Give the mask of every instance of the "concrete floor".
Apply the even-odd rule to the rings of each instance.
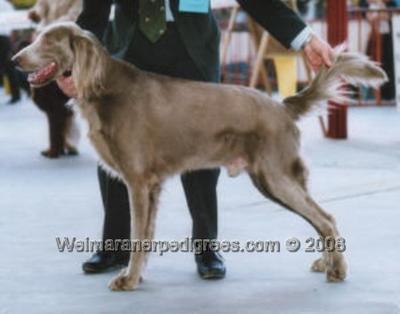
[[[400,114],[393,108],[374,108],[352,109],[350,113],[350,138],[347,142],[322,139],[315,115],[301,121],[304,138],[303,150],[311,170],[310,186],[314,197],[322,206],[335,215],[340,229],[347,242],[347,256],[350,269],[348,279],[342,284],[327,284],[323,275],[310,273],[308,268],[317,255],[302,251],[295,253],[224,253],[228,270],[226,279],[221,281],[203,281],[196,276],[192,253],[168,253],[161,257],[155,254],[151,257],[144,282],[136,292],[116,293],[108,290],[107,283],[114,274],[88,276],[81,273],[81,263],[89,257],[89,253],[58,253],[55,237],[101,238],[102,212],[96,178],[96,158],[86,139],[81,143],[81,156],[50,161],[41,157],[38,152],[47,145],[46,122],[44,116],[26,100],[17,106],[5,106],[5,96],[0,96],[0,210],[0,239],[1,247],[0,270],[0,314],[13,313],[279,313],[363,313],[389,314],[400,313],[400,254],[398,246],[400,237]],[[237,240],[278,240],[282,242],[292,237],[303,239],[316,236],[313,229],[298,217],[261,197],[251,186],[246,176],[229,180],[224,172],[219,183],[220,225],[220,239]],[[169,181],[163,193],[156,239],[181,240],[190,234],[190,219],[179,180],[175,178]]]

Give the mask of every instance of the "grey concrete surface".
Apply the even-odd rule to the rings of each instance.
[[[224,253],[228,270],[226,279],[219,281],[203,281],[196,276],[193,255],[189,253],[168,253],[163,256],[152,254],[145,276],[145,281],[136,292],[116,293],[108,290],[107,283],[114,274],[88,276],[81,273],[81,264],[91,253],[58,253],[55,237],[101,238],[102,211],[96,179],[96,158],[86,139],[82,141],[80,157],[49,160],[42,158],[38,152],[48,144],[45,117],[27,100],[16,106],[5,106],[5,96],[0,97],[0,314],[13,313],[301,313],[364,313],[389,314],[400,313],[400,161],[400,114],[393,108],[374,108],[352,109],[350,113],[350,138],[347,142],[322,139],[315,115],[301,121],[304,141],[303,150],[311,170],[310,188],[314,197],[325,209],[334,214],[347,245],[346,255],[349,263],[349,277],[342,284],[328,284],[323,275],[311,273],[309,267],[318,254],[305,252],[303,247],[298,253],[287,253],[283,246],[282,253]],[[261,197],[251,186],[246,176],[230,180],[224,172],[219,183],[220,224],[220,239],[235,240],[278,240],[283,243],[292,236],[302,240],[316,235],[313,229],[298,217]],[[183,239],[190,234],[191,224],[179,180],[175,178],[169,181],[163,192],[156,238],[166,240]]]

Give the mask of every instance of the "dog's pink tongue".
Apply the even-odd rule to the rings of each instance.
[[[57,66],[55,62],[52,62],[47,66],[33,73],[28,76],[28,80],[30,83],[37,84],[43,83],[47,81],[56,71],[57,70]]]

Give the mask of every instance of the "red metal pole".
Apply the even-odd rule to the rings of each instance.
[[[329,43],[333,46],[336,46],[348,40],[348,23],[347,4],[347,0],[327,0],[327,9],[328,39]],[[330,102],[329,105],[328,130],[327,135],[329,138],[340,139],[347,139],[347,105]]]

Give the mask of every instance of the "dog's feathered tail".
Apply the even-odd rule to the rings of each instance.
[[[334,64],[330,69],[323,67],[309,86],[302,91],[295,95],[287,98],[283,101],[290,115],[296,120],[310,111],[317,105],[323,101],[331,100],[339,103],[344,102],[352,102],[349,98],[349,94],[343,87],[347,84],[356,85],[360,84],[376,88],[386,82],[388,78],[385,72],[375,63],[369,60],[366,56],[354,53],[349,53],[337,52]]]

